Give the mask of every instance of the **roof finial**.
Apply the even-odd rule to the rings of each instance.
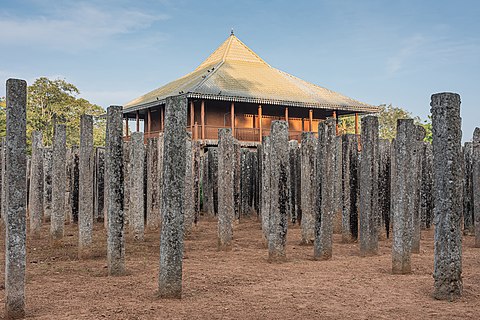
[[[231,28],[231,36],[235,35],[234,34],[234,30],[235,29]]]

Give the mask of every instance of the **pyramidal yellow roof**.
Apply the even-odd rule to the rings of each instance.
[[[131,111],[153,106],[163,102],[166,97],[184,94],[191,98],[195,98],[245,102],[265,104],[332,109],[361,112],[378,112],[378,108],[368,104],[360,102],[319,86],[310,83],[274,68],[269,65],[241,41],[232,33],[227,40],[220,45],[215,51],[192,72],[178,79],[148,93],[131,101],[124,106],[125,111]]]

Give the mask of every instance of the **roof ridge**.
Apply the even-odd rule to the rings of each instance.
[[[194,87],[192,88],[190,92],[193,92],[204,84],[214,73],[218,71],[219,68],[223,65],[225,61],[222,60],[214,66],[212,71],[211,72],[207,72],[208,74],[204,77],[202,81]],[[209,68],[208,70],[210,70]]]

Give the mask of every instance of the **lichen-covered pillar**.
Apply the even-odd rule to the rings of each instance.
[[[389,237],[390,227],[390,218],[391,196],[390,192],[391,188],[390,170],[391,164],[391,150],[392,148],[389,140],[381,139],[379,142],[379,160],[378,183],[378,207],[380,211],[379,218],[379,226],[378,224],[380,238]]]
[[[290,206],[291,218],[292,223],[297,223],[298,219],[298,211],[299,205],[297,199],[297,179],[301,181],[301,177],[296,174],[300,171],[296,168],[301,165],[298,162],[299,144],[297,140],[290,140],[289,143],[289,153],[290,175],[290,189],[289,202]]]
[[[357,206],[358,184],[358,140],[356,135],[350,134],[342,135],[342,147],[343,151],[342,164],[342,199],[343,203],[342,212],[342,242],[347,243],[351,242],[357,238],[358,234],[358,213]]]
[[[71,194],[72,186],[72,167],[73,169],[72,160],[72,149],[67,147],[66,152],[66,184],[65,189],[65,220],[67,224],[69,224],[73,222],[72,215],[71,216],[72,210]]]
[[[146,176],[147,180],[147,188],[146,192],[147,196],[147,218],[146,220],[147,228],[151,230],[155,230],[159,228],[160,224],[160,201],[159,192],[160,184],[159,180],[158,163],[159,158],[158,145],[158,138],[149,138],[147,141],[146,151],[147,161],[147,172]]]
[[[335,212],[334,201],[335,163],[335,138],[336,124],[335,119],[329,119],[319,124],[318,135],[317,156],[316,160],[317,178],[316,184],[317,188],[315,195],[316,206],[315,211],[315,227],[314,256],[314,260],[329,260],[332,256],[333,226],[333,220]],[[305,209],[302,205],[302,223],[305,218]]]
[[[416,130],[413,119],[401,119],[397,121],[397,133],[394,145],[394,155],[395,179],[392,180],[392,198],[391,203],[392,207],[393,228],[392,251],[392,273],[397,274],[406,274],[411,272],[411,250],[413,234],[413,217],[415,208],[414,203],[415,190],[416,181],[414,165],[415,159],[415,138]]]
[[[192,162],[193,180],[193,195],[194,199],[193,203],[194,207],[194,222],[195,226],[199,221],[200,215],[200,174],[201,162],[200,149],[200,145],[199,141],[193,141],[192,144],[193,164]]]
[[[473,173],[473,142],[465,142],[463,149],[462,147],[463,154],[464,168],[463,191],[463,206],[464,234],[467,235],[474,234],[474,226],[473,193],[472,183]],[[422,219],[424,214],[422,210]]]
[[[217,148],[212,147],[208,149],[208,188],[207,192],[209,193],[208,197],[209,205],[208,207],[209,211],[208,211],[212,216],[217,214],[218,210],[218,161]]]
[[[43,171],[43,152],[42,133],[39,131],[32,131],[32,146],[31,169],[29,200],[28,210],[30,218],[30,233],[33,239],[39,237],[42,224],[43,212],[43,184],[44,180]]]
[[[241,166],[241,174],[240,181],[241,185],[240,204],[240,212],[242,216],[249,216],[250,212],[248,207],[249,189],[250,180],[249,171],[249,162],[248,164],[249,159],[248,155],[249,153],[248,149],[243,148],[241,151],[241,156],[240,160]]]
[[[192,139],[191,132],[187,132],[186,143],[186,153],[185,157],[186,161],[185,170],[185,204],[184,211],[185,209],[184,220],[184,231],[185,235],[189,234],[193,227],[195,216],[195,208],[193,184],[193,160],[192,143]]]
[[[124,185],[124,210],[123,208],[124,216],[124,222],[127,226],[131,223],[130,218],[130,202],[131,198],[130,194],[131,188],[131,158],[130,160],[131,154],[131,138],[130,141],[123,141],[123,163],[124,161],[123,167],[124,173],[123,177]]]
[[[71,173],[70,171],[71,176],[70,178],[71,182],[70,199],[71,205],[69,210],[71,210],[70,215],[70,222],[78,222],[79,198],[79,146],[72,146],[71,151]]]
[[[159,218],[160,224],[160,226],[162,222],[162,218],[163,208],[162,210],[163,202],[163,182],[162,184],[163,178],[163,169],[164,157],[163,159],[164,151],[164,133],[160,133],[158,139],[158,178],[159,198],[160,214]]]
[[[235,212],[234,205],[234,167],[235,161],[234,156],[234,139],[232,135],[231,129],[219,129],[218,132],[219,139],[218,148],[218,173],[219,177],[218,196],[219,203],[218,220],[218,250],[231,250],[232,246],[233,230],[233,224]]]
[[[26,155],[26,111],[27,85],[24,80],[8,79],[6,85],[6,143],[5,160],[7,170],[5,174],[5,215],[6,219],[5,252],[5,319],[18,319],[25,317],[25,280],[26,258],[26,214],[27,192],[26,169],[27,162]]]
[[[80,130],[79,168],[79,199],[78,222],[79,233],[78,244],[78,258],[83,259],[90,257],[91,253],[93,225],[93,194],[94,158],[93,135],[93,117],[90,115],[81,115]]]
[[[420,253],[421,225],[421,187],[422,179],[421,170],[423,151],[422,153],[423,145],[423,140],[425,137],[426,132],[424,128],[420,125],[416,125],[414,138],[413,151],[414,156],[410,165],[410,169],[412,172],[412,177],[413,205],[412,226],[413,230],[412,241],[412,245],[411,249],[412,253]]]
[[[271,145],[270,136],[264,136],[262,140],[262,179],[261,218],[261,222],[263,234],[263,237],[265,244],[268,244],[269,227],[270,220],[271,194],[270,190],[271,186]]]
[[[44,216],[44,222],[50,222],[52,207],[52,164],[53,166],[52,151],[53,153],[52,147],[43,147],[44,179],[44,198],[43,202],[44,208],[43,207]]]
[[[124,175],[123,145],[122,106],[110,106],[107,110],[107,123],[105,165],[108,181],[107,185],[108,189],[107,194],[108,198],[107,205],[107,263],[109,275],[122,275],[125,271],[125,250],[124,227],[124,183],[123,179]]]
[[[209,213],[211,212],[210,207],[210,201],[209,174],[209,167],[208,163],[209,153],[208,148],[204,148],[203,150],[202,157],[203,160],[202,165],[202,200],[203,206],[202,208],[203,212]]]
[[[462,180],[461,138],[460,95],[452,93],[441,93],[432,95],[431,102],[433,149],[434,199],[436,199],[434,209],[434,222],[435,226],[434,247],[434,294],[435,299],[450,300],[458,298],[462,295],[463,284],[461,275],[462,271],[462,239],[461,226],[462,204]]]
[[[187,117],[186,98],[181,96],[167,98],[166,103],[164,141],[163,174],[163,203],[162,207],[163,213],[160,242],[159,296],[162,298],[181,298],[182,292],[182,278],[183,242],[184,209],[186,153],[186,133]]]
[[[131,134],[130,151],[130,160],[131,164],[130,179],[130,195],[129,218],[129,226],[135,240],[143,241],[144,237],[144,163],[145,159],[144,142],[144,136],[142,132],[136,132]]]
[[[288,134],[288,125],[286,121],[273,121],[271,125],[271,151],[271,159],[270,201],[269,238],[268,237],[269,258],[269,262],[282,261],[286,259],[286,254],[285,249],[288,223],[287,210],[289,179]]]
[[[234,180],[234,200],[235,216],[235,220],[238,221],[240,220],[241,202],[241,148],[240,143],[235,138],[234,143]]]
[[[5,154],[6,145],[5,138],[0,138],[0,189],[1,187],[0,194],[0,205],[1,221],[5,226],[6,224],[6,211],[5,207],[6,203],[5,198],[5,192],[6,188],[5,183],[6,177],[5,179],[6,163],[5,158],[6,152]]]
[[[302,168],[301,175],[301,186],[302,190],[301,205],[303,210],[301,224],[301,244],[312,244],[315,237],[315,214],[317,196],[316,195],[317,190],[316,179],[316,164],[317,140],[313,132],[303,132],[301,136],[301,145],[300,149],[301,155],[301,160],[300,164]]]
[[[374,116],[367,116],[362,118],[361,131],[361,141],[362,149],[360,162],[359,179],[360,186],[359,201],[359,240],[360,254],[363,256],[372,255],[376,255],[378,250],[378,194],[378,143],[379,139],[378,128],[378,118]]]
[[[50,234],[54,245],[58,245],[60,240],[63,238],[64,234],[65,212],[65,193],[66,171],[65,163],[66,163],[66,125],[55,125],[53,144],[52,165],[52,209]]]
[[[421,214],[424,219],[424,225],[427,230],[431,226],[433,219],[433,205],[434,207],[433,198],[433,163],[432,144],[429,142],[423,142],[422,173],[421,201]]]
[[[105,149],[102,147],[97,147],[95,154],[96,154],[95,161],[95,190],[94,213],[94,219],[97,221],[103,221],[104,217],[105,199]]]
[[[334,182],[333,180],[334,189],[333,210],[334,208],[333,225],[333,232],[336,234],[341,234],[342,230],[342,156],[343,158],[342,149],[342,136],[334,136],[334,165]]]
[[[472,168],[472,182],[473,204],[473,214],[474,218],[473,225],[474,223],[475,245],[476,247],[480,247],[480,128],[475,128],[473,136]]]

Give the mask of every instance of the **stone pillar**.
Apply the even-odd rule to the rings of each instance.
[[[52,209],[52,168],[53,164],[52,153],[53,152],[52,147],[43,147],[44,180],[44,195],[43,206],[44,204],[43,212],[44,222],[50,222]]]
[[[413,199],[412,229],[413,227],[412,245],[411,249],[412,253],[420,253],[421,225],[421,185],[422,179],[421,170],[423,151],[422,153],[423,145],[423,140],[425,137],[426,131],[422,126],[416,125],[414,138],[413,151],[414,156],[410,165],[410,169],[413,174],[412,179],[413,183],[412,187],[413,195],[412,193]]]
[[[469,235],[474,234],[474,226],[473,191],[472,185],[473,171],[473,142],[465,142],[463,149],[464,170],[463,189],[463,200],[464,234]],[[422,210],[422,219],[424,214]]]
[[[473,204],[473,208],[474,218],[473,225],[474,223],[475,245],[476,247],[480,247],[480,128],[476,127],[474,131],[473,137],[472,168],[472,182]]]
[[[70,197],[71,205],[70,222],[78,222],[79,198],[79,150],[78,146],[72,146],[71,151],[71,158],[72,164],[71,175],[70,180],[71,178],[71,184]]]
[[[240,144],[238,140],[234,139],[234,159],[235,163],[234,164],[235,168],[234,173],[234,199],[235,217],[235,221],[239,221],[240,217],[241,187],[241,148]],[[266,237],[265,240],[266,242]]]
[[[6,147],[5,158],[7,170],[5,174],[5,215],[6,219],[5,252],[5,319],[18,319],[25,317],[25,279],[26,257],[26,213],[27,193],[26,170],[26,108],[27,86],[26,82],[22,80],[8,79],[6,85]]]
[[[208,148],[203,148],[204,152],[202,154],[203,163],[202,166],[202,189],[203,207],[203,211],[207,213],[211,213],[210,206],[210,197],[209,176],[209,163],[208,165],[209,152]]]
[[[434,295],[435,299],[450,300],[458,298],[462,295],[462,239],[461,226],[462,204],[462,176],[460,98],[459,94],[447,93],[432,94],[431,105],[433,141],[434,198],[440,200],[435,202],[434,213],[435,234],[434,251]]]
[[[71,216],[72,210],[71,194],[72,186],[72,170],[73,166],[72,161],[72,149],[67,147],[66,152],[66,170],[65,203],[65,218],[66,224],[69,224],[73,222],[72,215]]]
[[[209,179],[208,183],[209,191],[209,202],[210,204],[209,209],[212,211],[208,212],[212,215],[217,215],[218,211],[218,161],[217,148],[209,148],[208,155],[209,159],[208,160],[208,167],[209,165],[208,171]]]
[[[391,201],[391,178],[390,180],[391,174],[390,170],[391,164],[391,150],[392,148],[389,140],[381,139],[379,142],[379,160],[378,183],[378,206],[380,212],[379,217],[379,223],[378,225],[380,238],[389,237],[390,227],[390,221],[391,217],[390,213]]]
[[[372,255],[376,255],[378,250],[378,230],[377,226],[378,216],[378,159],[378,142],[379,138],[378,131],[378,118],[374,116],[367,116],[362,118],[361,132],[362,130],[361,139],[362,151],[361,155],[359,175],[360,184],[359,209],[359,240],[360,254],[363,256]]]
[[[66,125],[55,125],[53,145],[52,164],[52,209],[50,234],[54,245],[59,245],[58,241],[62,239],[64,235],[65,211],[65,200],[66,164]]]
[[[147,141],[146,151],[147,161],[147,172],[146,176],[147,180],[147,188],[146,192],[147,196],[147,217],[146,221],[148,229],[155,230],[159,228],[160,224],[160,203],[159,190],[160,184],[159,180],[158,163],[159,158],[158,145],[158,138],[149,138]]]
[[[162,212],[163,214],[163,208],[162,210],[163,202],[163,165],[164,157],[163,159],[164,151],[164,133],[160,133],[159,135],[158,142],[158,180],[159,196],[159,200],[160,212],[159,221],[160,225],[161,225],[163,217]]]
[[[181,298],[182,292],[182,280],[183,240],[184,210],[186,151],[186,135],[187,115],[186,98],[181,96],[167,98],[166,103],[164,141],[163,174],[163,203],[162,207],[163,213],[163,219],[161,231],[160,248],[159,296],[162,298]]]
[[[250,177],[249,172],[249,159],[248,155],[249,153],[248,149],[242,148],[240,158],[241,169],[241,173],[240,182],[241,186],[240,201],[240,214],[243,216],[249,216],[250,212],[248,204],[249,196]]]
[[[44,180],[43,171],[43,152],[42,133],[39,131],[32,131],[32,147],[31,170],[31,175],[28,210],[30,218],[30,233],[33,238],[39,238],[42,224],[43,212],[43,184]]]
[[[131,165],[130,178],[130,195],[129,218],[129,225],[135,240],[143,241],[144,237],[144,163],[145,159],[144,142],[144,136],[142,132],[136,132],[131,134],[130,151],[130,161]]]
[[[271,205],[270,210],[268,247],[269,247],[269,262],[282,261],[286,259],[285,249],[288,223],[287,218],[287,208],[286,204],[288,200],[289,174],[288,141],[288,124],[284,121],[273,121],[271,125],[271,151],[271,164],[270,199]]]
[[[105,153],[106,167],[106,175],[108,178],[108,189],[107,194],[108,198],[107,219],[107,263],[109,275],[122,275],[125,271],[125,251],[124,228],[124,185],[123,176],[124,172],[123,151],[122,106],[110,106],[107,111],[106,155]]]
[[[405,274],[411,272],[411,250],[413,235],[413,225],[414,219],[411,219],[415,213],[415,189],[416,181],[414,164],[415,160],[415,138],[416,130],[413,119],[402,119],[397,121],[397,133],[394,145],[394,155],[395,179],[392,180],[392,216],[393,220],[392,261],[392,273],[397,274]]]
[[[433,163],[432,144],[429,142],[423,142],[422,182],[421,195],[421,214],[424,219],[424,224],[425,228],[430,228],[431,224],[433,220],[433,205],[434,207],[433,198],[433,172],[432,174],[433,167]]]
[[[186,145],[186,153],[185,157],[186,161],[185,170],[185,204],[184,211],[185,209],[184,224],[184,231],[185,235],[190,233],[192,229],[194,223],[195,215],[195,203],[193,185],[193,164],[192,141],[192,137],[191,132],[187,132]]]
[[[6,178],[5,176],[6,166],[5,168],[6,163],[5,158],[6,154],[5,151],[6,147],[5,138],[0,138],[0,171],[0,202],[1,222],[3,222],[5,226],[6,224],[6,209],[5,192],[6,188],[5,183]]]
[[[194,208],[194,222],[195,226],[199,221],[200,213],[200,170],[201,166],[200,145],[199,141],[193,141],[193,150],[192,148],[193,156],[193,186]]]
[[[302,190],[301,205],[303,210],[301,224],[301,244],[312,244],[315,238],[315,225],[316,193],[317,189],[316,180],[316,162],[317,142],[313,132],[303,132],[301,135],[301,162],[300,164],[302,168],[301,175],[301,186]]]
[[[271,187],[271,145],[270,136],[264,136],[262,142],[262,182],[261,215],[263,236],[265,244],[268,244],[269,226],[270,217],[271,195],[270,189]]]
[[[314,255],[314,260],[329,260],[332,256],[333,224],[334,213],[334,209],[335,155],[335,140],[336,123],[335,119],[328,119],[319,124],[317,152],[317,190],[315,196],[316,205],[315,226]],[[302,223],[305,218],[305,207],[302,206]]]
[[[123,168],[124,172],[123,176],[124,186],[124,206],[123,210],[124,218],[124,224],[128,225],[131,223],[130,210],[130,202],[131,198],[130,194],[131,188],[131,158],[130,160],[131,154],[131,138],[130,141],[123,141]]]
[[[232,246],[233,228],[233,224],[235,212],[234,207],[234,165],[235,161],[234,156],[234,140],[232,134],[231,129],[219,129],[218,132],[219,139],[218,150],[218,171],[219,179],[218,194],[219,200],[218,223],[218,250],[231,250]]]
[[[334,179],[333,183],[334,187],[333,196],[333,207],[334,211],[333,224],[333,232],[336,234],[342,234],[342,203],[343,205],[342,196],[342,140],[342,136],[334,136],[334,165]]]
[[[356,135],[350,134],[342,135],[342,147],[343,151],[342,164],[342,198],[343,202],[342,215],[342,242],[348,243],[358,238],[358,209],[357,205],[358,191],[358,140]]]
[[[297,198],[297,180],[301,180],[301,177],[296,175],[299,171],[298,168],[300,165],[298,162],[299,145],[297,140],[290,140],[289,143],[289,152],[290,174],[290,192],[289,199],[291,215],[291,220],[294,224],[299,221],[298,216],[298,210],[299,206]]]
[[[79,232],[78,253],[79,259],[84,259],[90,257],[91,253],[93,225],[93,191],[94,159],[93,136],[93,117],[90,115],[81,115],[80,134],[79,165],[79,201],[78,222]]]
[[[105,199],[105,148],[101,147],[96,147],[95,168],[95,185],[94,218],[97,221],[103,221],[104,217]]]

